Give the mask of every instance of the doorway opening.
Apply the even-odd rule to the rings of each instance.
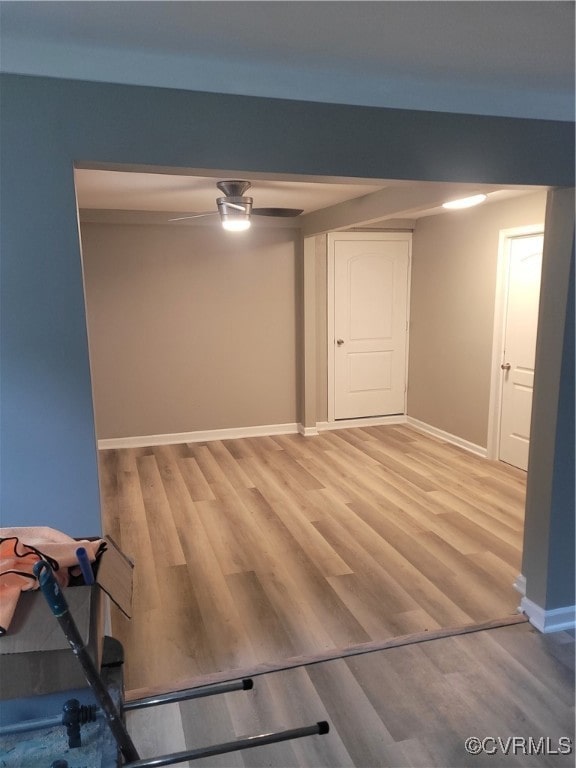
[[[170,577],[173,586],[177,586],[182,575],[186,575],[186,585],[182,592],[189,607],[188,612],[179,613],[177,597],[170,602],[159,583],[154,584],[150,593],[155,597],[153,606],[146,610],[148,625],[153,626],[160,611],[167,606],[173,617],[179,617],[170,630],[173,656],[174,661],[182,654],[183,637],[186,631],[185,619],[193,614],[197,620],[209,626],[215,635],[216,618],[224,605],[234,610],[240,605],[251,611],[256,625],[257,606],[267,608],[262,615],[278,635],[285,637],[280,630],[282,623],[291,621],[281,612],[288,603],[297,609],[297,602],[286,587],[272,576],[267,580],[239,574],[239,560],[230,559],[231,548],[236,540],[245,536],[249,539],[255,529],[244,527],[234,515],[233,505],[217,495],[229,489],[230,478],[234,478],[234,483],[244,484],[243,501],[252,504],[253,519],[258,519],[261,528],[270,514],[271,499],[275,500],[282,512],[282,530],[291,525],[302,527],[296,529],[297,543],[291,543],[292,559],[298,560],[297,552],[333,535],[339,537],[332,546],[342,550],[349,545],[345,542],[350,538],[338,531],[322,530],[321,521],[312,520],[316,532],[305,536],[306,522],[303,518],[303,509],[315,515],[321,502],[326,508],[333,507],[345,513],[348,504],[359,504],[356,511],[366,548],[371,546],[370,528],[378,523],[374,517],[371,524],[366,518],[374,514],[372,509],[363,505],[361,499],[355,496],[356,501],[349,502],[336,499],[340,488],[334,497],[325,492],[327,485],[325,476],[319,481],[320,468],[314,465],[313,456],[295,456],[300,447],[296,442],[299,438],[295,436],[286,436],[262,438],[265,443],[258,443],[256,438],[238,436],[240,441],[232,445],[203,431],[202,437],[196,440],[188,434],[171,446],[146,445],[142,443],[134,447],[131,455],[124,453],[125,447],[108,445],[103,454],[107,472],[111,467],[116,476],[129,481],[125,491],[125,501],[142,512],[141,522],[137,525],[127,520],[122,521],[120,509],[116,506],[116,518],[121,534],[141,545],[146,556],[151,556],[153,533],[160,530],[160,524],[163,514],[170,514],[171,521],[162,532],[163,540],[171,556]],[[348,549],[346,557],[331,555],[324,544],[318,543],[322,550],[326,572],[325,578],[334,580],[336,598],[332,598],[336,616],[338,606],[351,604],[355,600],[360,603],[353,610],[364,615],[365,622],[370,623],[370,610],[381,602],[370,590],[368,581],[351,578],[348,560],[358,556]],[[345,436],[322,436],[322,444],[327,453],[332,453],[338,447],[341,474],[348,485],[351,481],[347,475],[356,471],[350,456],[358,456],[354,451],[353,441],[364,440],[363,436],[348,432]],[[447,529],[458,519],[462,528],[452,531],[461,550],[469,541],[471,529],[481,533],[469,517],[458,518],[455,508],[442,508],[443,501],[430,496],[434,501],[434,523]],[[186,538],[186,530],[207,531],[210,527],[215,538],[205,550],[213,553],[212,564],[226,562],[227,573],[208,572],[208,560],[197,561],[197,553],[191,557]],[[395,457],[388,462],[390,478],[395,481],[403,446],[408,447],[410,443],[408,435],[399,430],[391,436],[390,451],[395,451]],[[389,528],[389,534],[396,534],[399,549],[415,531],[422,532],[421,522],[413,518],[404,520],[403,529]],[[403,617],[400,633],[414,621],[414,627],[427,619],[415,604],[406,603],[407,608]],[[196,252],[191,247],[193,226],[181,228],[179,238],[184,238],[185,231],[188,246],[187,261],[190,268],[198,269],[199,261],[189,257]],[[309,625],[317,628],[322,642],[327,641],[310,604],[300,620],[308,619]],[[233,595],[235,599],[228,598],[221,603],[214,599],[213,588],[216,582]],[[425,489],[426,481],[416,471],[407,483],[420,483],[419,493],[436,494],[439,490]],[[254,453],[267,452],[266,463],[272,474],[268,475],[254,463]],[[284,483],[296,481],[297,500],[288,500],[283,490]],[[440,562],[440,550],[444,545],[440,544],[438,549],[428,562],[429,570],[424,579],[430,582],[435,561]],[[244,642],[240,634],[233,632],[228,637],[220,631],[220,644],[231,638],[240,645]],[[454,498],[451,503],[474,515],[473,505]],[[92,230],[113,226],[113,222],[95,221],[96,216],[92,213]],[[115,290],[121,283],[133,290],[134,284],[128,278],[120,280],[116,271]],[[361,623],[354,613],[355,623],[351,621],[357,640],[362,641],[362,633],[357,627]],[[246,290],[252,297],[257,274],[257,270],[250,277],[250,285],[246,284]],[[466,562],[466,554],[456,548],[455,560],[463,566]],[[314,505],[310,507],[303,490],[310,492],[317,491]],[[283,598],[271,610],[264,599],[271,600],[273,595]],[[84,258],[97,258],[97,252],[84,247]],[[439,461],[438,456],[428,455],[426,461],[429,467]],[[164,283],[153,281],[156,300]],[[159,257],[162,270],[166,269],[166,248]],[[393,576],[382,574],[388,581],[387,591],[393,590]],[[94,294],[87,285],[87,302],[89,310]],[[400,491],[393,506],[400,508],[404,492]],[[208,579],[202,587],[202,570],[205,566]],[[136,642],[137,628],[129,630],[129,636]],[[128,232],[126,220],[121,228],[124,239]],[[236,293],[243,287],[239,279],[234,286]],[[256,598],[256,602],[245,599],[250,591]],[[118,258],[114,266],[115,271],[123,268]],[[230,527],[231,521],[236,523],[236,536]],[[439,588],[435,586],[432,591],[440,599]],[[126,308],[130,303],[119,301],[118,306]],[[188,508],[191,503],[197,514],[193,516]],[[377,435],[370,435],[373,449]],[[251,569],[242,567],[241,573],[251,573]],[[147,573],[147,585],[151,586],[151,575]],[[153,311],[160,314],[160,306],[156,304]],[[124,246],[127,254],[129,242],[125,238]],[[150,280],[150,263],[145,271]],[[401,596],[397,595],[398,605],[403,605]],[[195,571],[190,566],[188,560],[193,560]],[[324,472],[336,472],[335,466],[331,468]],[[483,599],[488,603],[488,595],[484,592]],[[141,222],[131,224],[135,227],[145,224]],[[157,213],[153,226],[158,227]],[[295,263],[298,255],[295,250],[293,257]],[[485,571],[491,559],[488,555]],[[307,636],[302,625],[302,637]],[[284,648],[294,648],[288,642]],[[81,219],[91,218],[84,213]],[[399,492],[388,488],[393,495]],[[198,638],[200,645],[207,641]],[[445,567],[442,573],[447,576],[448,572]],[[433,535],[430,540],[438,543]],[[208,617],[208,610],[215,612]],[[203,295],[211,295],[208,289]],[[410,556],[407,548],[404,555]],[[242,247],[246,251],[246,240]],[[312,584],[317,583],[313,575]],[[297,580],[291,587],[299,585]],[[308,574],[316,573],[313,568]],[[456,610],[455,616],[462,617]],[[400,568],[401,559],[396,562]],[[362,601],[368,602],[362,608]],[[304,451],[309,450],[304,443]],[[272,566],[269,555],[267,561]],[[150,312],[149,304],[145,309]],[[290,374],[295,376],[296,369]],[[220,472],[216,465],[220,463]],[[279,528],[275,534],[277,540]]]

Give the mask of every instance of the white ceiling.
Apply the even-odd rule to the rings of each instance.
[[[78,206],[85,221],[96,214],[97,220],[167,222],[173,214],[184,213],[216,212],[216,198],[222,196],[215,183],[223,179],[249,179],[253,187],[246,193],[254,199],[254,207],[285,207],[303,209],[303,216],[339,205],[347,201],[372,195],[376,196],[383,190],[391,193],[392,203],[388,202],[383,220],[414,219],[447,212],[441,207],[442,202],[481,192],[488,194],[488,203],[539,189],[535,187],[504,187],[482,184],[329,178],[316,179],[309,177],[213,172],[208,176],[205,171],[199,175],[174,169],[176,173],[125,171],[81,168],[74,171]],[[266,218],[260,224],[291,226],[298,225],[300,219],[275,220]],[[185,223],[197,225],[210,224],[211,219],[192,219]],[[142,215],[137,220],[132,216],[124,216],[124,212],[137,212]],[[394,196],[399,199],[398,205],[394,205]],[[377,221],[371,216],[371,225]],[[359,218],[358,225],[365,223]],[[145,216],[144,214],[167,214]]]
[[[531,1],[355,2],[317,0],[313,2],[176,1],[151,2],[14,2],[3,0],[0,4],[1,65],[2,71],[232,93],[355,104],[568,120],[574,120],[574,2]]]
[[[236,175],[199,176],[78,169],[75,173],[78,203],[80,209],[95,209],[145,211],[199,212],[216,210],[216,198],[224,196],[216,186],[216,181],[228,178],[236,179]],[[285,181],[267,178],[257,179],[251,174],[252,187],[246,194],[254,198],[254,207],[283,207],[303,209],[307,213],[371,193],[386,186],[385,182],[378,181],[334,183],[303,181]]]

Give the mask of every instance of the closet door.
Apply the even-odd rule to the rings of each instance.
[[[337,233],[329,235],[329,241],[334,273],[334,378],[333,383],[335,419],[371,417],[405,413],[408,289],[411,236],[406,234],[352,233]]]

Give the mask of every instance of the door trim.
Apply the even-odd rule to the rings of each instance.
[[[499,239],[495,298],[491,372],[487,448],[487,458],[498,461],[499,455],[499,438],[501,422],[502,388],[502,381],[503,373],[500,367],[502,360],[504,344],[507,299],[509,284],[509,269],[511,242],[514,238],[533,235],[544,234],[544,224],[536,224],[527,226],[500,230]]]
[[[327,233],[327,374],[327,409],[328,423],[335,422],[335,356],[334,352],[335,334],[335,304],[334,300],[335,280],[335,240],[346,240],[353,241],[358,240],[375,241],[396,240],[410,243],[408,259],[407,295],[406,318],[406,344],[404,410],[405,415],[407,410],[408,362],[409,358],[410,296],[411,286],[412,232],[347,232],[338,231]]]

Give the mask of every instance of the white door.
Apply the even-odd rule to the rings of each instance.
[[[510,238],[509,272],[502,368],[502,384],[499,459],[522,469],[527,470],[529,443],[539,299],[542,256],[543,234]]]
[[[334,281],[334,419],[342,419],[379,416],[405,413],[407,326],[408,282],[411,235],[397,233],[336,233],[329,236],[333,257]]]

